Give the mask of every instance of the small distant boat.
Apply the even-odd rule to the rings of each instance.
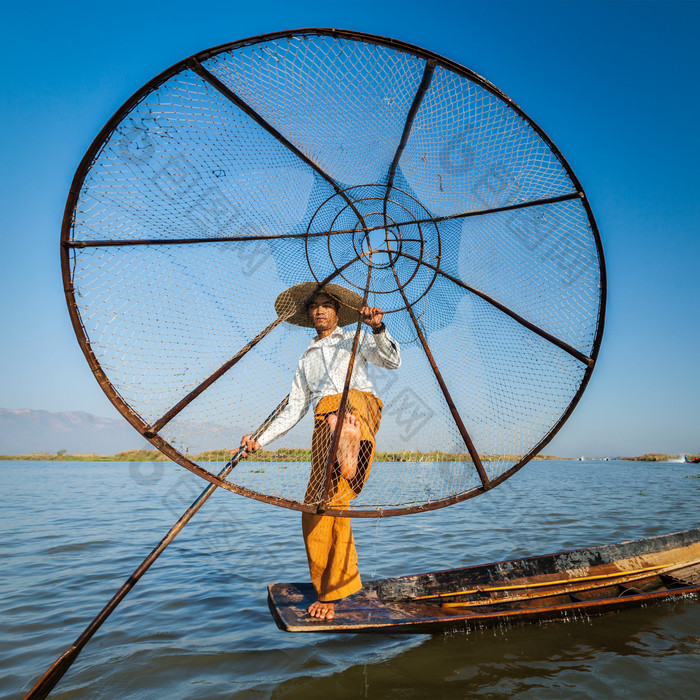
[[[688,463],[696,464],[700,464],[700,456],[692,457],[690,457],[686,455],[685,458],[685,462]]]
[[[306,611],[315,598],[310,583],[276,583],[268,586],[268,604],[278,627],[288,632],[312,632],[437,633],[604,613],[674,597],[700,594],[700,528],[640,540],[425,574],[366,582],[360,592],[337,603],[335,619],[328,621],[311,618]]]

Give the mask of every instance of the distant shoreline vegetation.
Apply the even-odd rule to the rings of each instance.
[[[640,456],[622,457],[618,459],[629,461],[663,462],[664,462],[681,458],[684,455],[678,454],[652,453],[648,453]],[[692,459],[693,455],[687,455]]]
[[[19,455],[0,455],[0,460],[55,461],[103,461],[107,462],[122,461],[172,461],[158,450],[139,449],[120,452],[111,456],[95,454],[68,454],[64,449],[54,454],[48,452]],[[377,452],[374,457],[375,462],[416,462],[473,461],[468,453],[451,453],[436,451],[427,452],[411,451]],[[283,448],[275,451],[259,450],[249,461],[260,462],[311,462],[311,450],[306,448]],[[196,462],[226,462],[230,457],[230,450],[214,450],[186,456]],[[522,457],[518,455],[480,455],[483,462],[501,461],[517,461]],[[562,460],[567,458],[539,454],[534,457],[535,460]]]

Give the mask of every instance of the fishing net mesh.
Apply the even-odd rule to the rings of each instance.
[[[256,455],[238,463],[223,486],[293,508],[325,507],[348,513],[387,513],[434,505],[474,493],[526,460],[562,421],[591,369],[601,328],[601,257],[594,226],[567,168],[530,121],[479,77],[406,50],[355,38],[309,32],[239,44],[176,67],[166,79],[149,85],[118,116],[84,167],[64,237],[70,298],[84,347],[108,381],[107,393],[140,430],[187,468],[198,467],[214,478],[244,434],[274,435]],[[383,309],[387,335],[379,339],[366,324],[349,323],[340,333],[316,343],[314,330],[283,320],[284,314],[304,313],[303,300],[274,304],[284,290],[307,281],[337,284],[368,304]],[[332,460],[333,429],[319,407],[342,397],[350,359],[355,363],[347,409],[354,417],[339,435],[340,450]],[[351,439],[359,429],[362,438],[355,468]],[[291,390],[289,404],[275,419],[265,421]]]

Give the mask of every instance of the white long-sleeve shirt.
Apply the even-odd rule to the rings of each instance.
[[[338,327],[326,338],[315,337],[299,360],[286,407],[258,438],[260,445],[266,445],[291,430],[307,412],[311,404],[315,407],[323,397],[342,393],[354,341],[355,329],[345,330]],[[367,366],[368,362],[387,369],[397,369],[401,363],[399,344],[385,331],[376,335],[361,331],[360,337],[351,380],[350,388],[375,394],[374,388],[368,376]]]

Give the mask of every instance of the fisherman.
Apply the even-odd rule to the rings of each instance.
[[[299,360],[286,407],[255,441],[249,433],[241,439],[245,457],[290,431],[313,405],[314,409],[314,429],[312,439],[311,472],[305,496],[305,504],[318,505],[323,497],[327,461],[338,419],[343,421],[327,502],[328,507],[343,509],[360,493],[369,475],[375,448],[375,436],[381,419],[382,401],[377,397],[367,371],[368,362],[387,369],[397,369],[401,362],[399,344],[390,337],[383,320],[383,312],[378,307],[365,307],[359,295],[339,285],[328,283],[286,320],[296,325],[314,327],[317,334]],[[358,591],[362,586],[357,563],[357,557],[349,518],[325,516],[302,511],[302,528],[310,574],[318,598],[307,610],[312,617],[330,620],[335,616],[334,602]],[[354,341],[355,329],[343,330],[344,326],[356,323],[361,318],[372,330],[371,334],[361,330],[344,416],[340,418],[338,413]],[[279,316],[308,296],[317,285],[314,281],[298,284],[279,295],[274,305]]]

